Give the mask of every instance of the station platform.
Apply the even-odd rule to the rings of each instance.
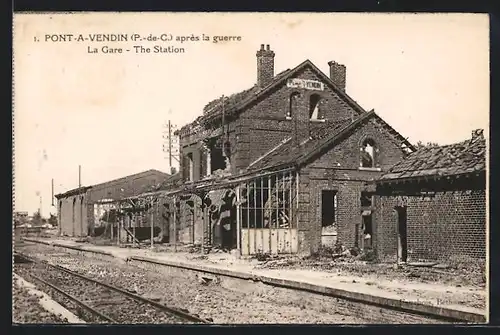
[[[178,267],[225,276],[230,276],[261,281],[267,284],[298,289],[371,303],[380,305],[402,307],[410,311],[414,310],[431,314],[454,317],[465,322],[482,323],[487,322],[487,309],[478,307],[487,306],[487,292],[485,288],[473,286],[459,285],[449,285],[441,283],[423,282],[377,277],[376,273],[369,275],[357,275],[331,271],[322,271],[311,269],[290,269],[286,268],[274,269],[260,268],[261,263],[255,259],[244,259],[228,253],[216,253],[205,255],[183,251],[159,251],[149,248],[126,248],[115,246],[99,246],[88,243],[81,243],[70,239],[44,238],[23,238],[27,241],[91,252],[102,253],[124,260],[133,259],[152,262],[161,265]]]

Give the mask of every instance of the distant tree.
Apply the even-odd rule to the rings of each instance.
[[[42,219],[41,215],[39,211],[35,211],[37,212],[34,212],[32,219],[32,224],[35,225],[41,225],[42,223]]]
[[[417,150],[422,148],[435,147],[439,146],[439,144],[434,142],[429,142],[425,143],[421,141],[418,141],[415,146],[417,149]]]
[[[58,224],[57,216],[53,214],[50,214],[50,218],[48,219],[48,223],[52,225],[53,226],[57,226]]]

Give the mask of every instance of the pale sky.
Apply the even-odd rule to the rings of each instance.
[[[78,165],[82,165],[82,185],[90,185],[151,169],[168,171],[168,163],[162,150],[162,125],[169,119],[179,127],[195,119],[210,100],[251,87],[256,81],[256,52],[262,44],[270,44],[275,54],[275,74],[309,59],[328,76],[328,61],[334,60],[347,66],[347,93],[366,110],[372,109],[413,144],[420,140],[448,144],[469,138],[473,129],[484,128],[487,136],[489,120],[489,23],[487,14],[248,14],[87,13],[83,14],[14,14],[14,31],[15,210],[35,212],[42,196],[42,215],[56,211],[51,205],[51,179],[55,178],[55,194],[78,187]],[[176,42],[44,42],[45,34],[96,34],[100,33],[149,34],[241,36],[241,42]],[[185,47],[185,54],[136,54],[132,51],[122,54],[89,54],[86,48],[107,45],[126,49],[139,44],[151,48],[155,45]]]

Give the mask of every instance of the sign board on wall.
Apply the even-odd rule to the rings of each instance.
[[[303,79],[295,78],[289,78],[287,82],[287,87],[294,88],[299,88],[311,90],[316,90],[323,91],[324,89],[324,85],[323,83],[319,81]]]

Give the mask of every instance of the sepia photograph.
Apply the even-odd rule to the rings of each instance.
[[[49,12],[13,14],[13,124],[12,324],[116,325],[347,324],[487,324],[489,311],[489,191],[489,18],[487,14],[365,13],[196,13]]]

